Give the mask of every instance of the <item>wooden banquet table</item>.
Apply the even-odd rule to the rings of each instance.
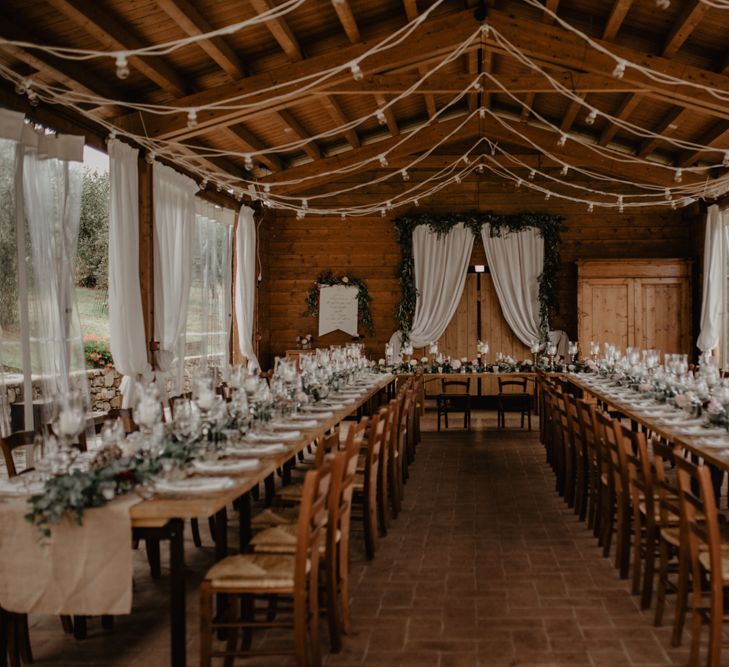
[[[617,389],[608,382],[598,383],[585,379],[593,375],[563,374],[561,376],[583,392],[592,396],[631,420],[631,421],[700,457],[720,471],[729,472],[729,433],[713,435],[708,429],[703,434],[698,427],[694,433],[685,433],[686,425],[666,423],[667,416],[662,415],[657,417],[651,414],[655,409],[666,405],[654,402],[636,406],[636,401],[641,401],[639,392],[632,392],[631,400],[613,395],[608,389]],[[675,419],[683,418],[689,422],[690,417],[676,408]],[[694,419],[695,426],[700,427],[701,419]],[[717,444],[710,446],[705,443],[709,439]]]
[[[299,428],[302,436],[296,440],[286,441],[286,451],[278,454],[262,456],[260,466],[254,470],[236,474],[226,473],[226,476],[236,478],[236,484],[224,490],[181,497],[153,497],[139,502],[130,507],[129,512],[134,537],[170,541],[170,626],[171,666],[182,667],[186,664],[186,604],[184,550],[184,523],[186,519],[215,517],[215,559],[224,558],[228,552],[227,529],[227,507],[234,503],[239,513],[239,549],[243,550],[249,542],[251,512],[250,491],[263,481],[272,492],[276,470],[283,467],[286,479],[291,468],[291,461],[312,442],[344,419],[360,413],[386,390],[389,399],[395,382],[395,376],[387,374],[358,398],[337,410],[331,410],[333,415],[312,428]]]

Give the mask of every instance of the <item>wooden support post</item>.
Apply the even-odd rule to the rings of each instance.
[[[138,161],[139,185],[139,277],[145,332],[145,339],[148,343],[147,350],[149,363],[155,368],[155,357],[153,349],[154,333],[154,248],[152,167],[141,157]]]

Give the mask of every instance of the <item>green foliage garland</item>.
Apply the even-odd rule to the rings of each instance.
[[[540,327],[545,338],[547,334],[550,313],[558,308],[558,298],[556,276],[560,262],[559,247],[563,218],[557,216],[542,214],[526,214],[504,215],[488,212],[472,212],[444,215],[434,215],[426,214],[415,217],[405,216],[395,220],[396,237],[401,249],[401,262],[398,272],[401,289],[401,300],[395,313],[400,328],[406,336],[410,330],[415,311],[417,292],[415,284],[412,238],[414,229],[420,225],[426,225],[439,236],[447,234],[456,224],[462,223],[471,230],[475,237],[480,237],[482,225],[489,224],[491,229],[491,235],[497,237],[510,232],[519,232],[529,228],[536,228],[544,240],[544,262],[543,271],[539,278]]]
[[[306,316],[316,316],[319,306],[319,292],[320,286],[344,285],[357,287],[358,291],[357,297],[358,303],[358,314],[359,318],[369,335],[374,336],[375,334],[370,307],[370,303],[372,299],[365,283],[360,279],[349,276],[335,276],[331,271],[327,271],[320,274],[309,291],[306,298],[307,309],[305,313]]]

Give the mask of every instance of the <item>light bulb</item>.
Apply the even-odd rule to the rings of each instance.
[[[389,163],[384,155],[380,155],[378,159],[381,167],[387,167]]]
[[[620,79],[622,78],[625,72],[626,66],[627,64],[625,60],[619,59],[617,62],[612,74],[613,77]]]
[[[485,108],[481,107],[479,110],[479,116],[482,120],[483,119],[486,117],[486,112]]]
[[[111,130],[107,138],[107,144],[112,141],[113,141],[117,138],[117,134],[115,130]]]
[[[490,152],[491,156],[495,156],[496,154],[496,144],[492,144],[494,143],[490,144]]]
[[[387,201],[386,204],[386,208],[388,211],[392,209],[392,205],[391,201]]]
[[[484,166],[483,164],[479,164],[478,167],[478,173],[482,174],[484,171]]]
[[[594,109],[592,109],[585,119],[585,123],[590,126],[594,124],[596,120],[597,116],[597,111]]]
[[[456,175],[454,180],[455,180],[456,183],[459,184],[461,183],[461,177],[458,175]]]
[[[27,83],[25,79],[22,79],[16,82],[14,90],[16,94],[21,95],[25,95],[27,88]]]
[[[618,196],[618,204],[619,212],[622,213],[624,212],[624,199],[622,195]]]
[[[308,209],[308,200],[306,199],[302,199],[301,202],[301,208],[304,210]]]
[[[417,207],[419,207],[419,201],[420,200],[416,199],[413,202],[413,204]]]
[[[729,150],[727,150],[724,154],[722,164],[725,167],[729,167]]]
[[[341,220],[345,220],[346,216],[346,213],[342,212],[340,215]]]
[[[350,66],[350,70],[355,80],[359,81],[363,79],[363,74],[360,67],[358,63],[352,63]]]
[[[464,155],[462,159],[465,164],[469,164],[470,163],[470,159],[468,155]]]
[[[534,169],[533,168],[530,172],[528,177],[530,181],[533,181],[535,177],[536,173]]]
[[[472,86],[475,91],[479,92],[482,90],[482,86],[480,82],[478,80],[474,82]]]
[[[676,211],[677,205],[675,201],[671,201],[671,208]]]
[[[549,192],[548,191],[545,195],[545,200],[549,200],[551,197],[551,193]]]
[[[120,52],[115,55],[116,74],[119,79],[125,79],[130,75],[130,70],[128,66],[127,58],[126,53]]]
[[[386,216],[386,212],[384,208],[382,208],[381,210],[380,208],[381,217],[385,217]]]
[[[567,140],[567,136],[566,134],[562,134],[560,137],[560,138],[557,143],[559,144],[557,145],[561,147],[565,146]]]
[[[403,181],[409,181],[410,177],[407,171],[407,169],[402,169],[401,174]]]
[[[489,36],[491,28],[490,27],[487,23],[483,23],[485,24],[482,24],[480,30],[482,35],[487,38]]]
[[[197,109],[189,109],[187,116],[187,127],[192,128],[196,126],[198,121],[197,120]]]
[[[201,183],[200,185],[200,189],[203,190],[205,190],[208,184],[208,179],[206,178],[204,178]]]
[[[253,162],[251,154],[247,153],[244,156],[244,165],[246,170],[251,171],[253,168]]]
[[[36,92],[32,90],[31,89],[28,93],[28,99],[31,107],[35,107],[34,108],[38,106],[40,102],[39,98]]]
[[[675,172],[674,177],[674,181],[677,183],[681,183],[683,178],[682,168],[678,168]]]
[[[270,184],[265,184],[264,187],[264,191],[266,194],[270,193],[271,189],[271,188]]]
[[[296,218],[297,220],[301,220],[304,219],[305,215],[305,213],[303,210],[299,209],[298,211],[297,209]]]
[[[376,115],[377,120],[380,125],[385,125],[387,121],[384,112],[380,109],[377,110]]]
[[[570,168],[566,165],[563,165],[563,166],[560,173],[561,173],[562,176],[567,176],[569,169]]]
[[[519,178],[516,183],[516,189],[521,188],[522,182],[523,181]]]
[[[588,212],[591,213],[594,211],[594,205],[591,201],[588,206]]]
[[[672,193],[670,189],[671,188],[665,188],[664,193],[666,200],[670,201],[671,199],[672,201]]]
[[[145,157],[145,161],[150,165],[154,163],[156,156],[156,152],[151,150],[146,152]]]

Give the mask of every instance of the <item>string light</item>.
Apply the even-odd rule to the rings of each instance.
[[[536,173],[536,172],[533,168],[530,172],[528,177],[530,181],[533,181],[535,177]]]
[[[145,161],[150,165],[154,163],[156,158],[156,152],[151,150],[146,152],[145,157]]]
[[[677,183],[681,183],[683,179],[683,173],[681,168],[677,168],[675,172],[674,177],[674,181]]]
[[[593,108],[588,115],[587,115],[585,119],[585,123],[590,126],[594,125],[595,122],[597,118],[597,110]]]
[[[392,210],[392,202],[388,200],[386,203],[386,209],[389,210],[387,211]]]
[[[343,212],[340,214],[341,220],[345,220],[346,218],[346,214],[347,213]]]
[[[468,155],[464,155],[462,159],[463,159],[463,161],[467,166],[470,162],[470,159]]]
[[[454,180],[455,180],[456,183],[459,184],[461,183],[461,177],[458,175],[456,175]]]
[[[486,115],[486,111],[485,108],[481,107],[479,110],[479,118],[481,119],[485,119]]]
[[[482,35],[484,38],[488,38],[490,34],[491,29],[489,25],[487,23],[483,23],[481,26],[480,31]]]
[[[594,211],[594,204],[591,202],[590,202],[587,209],[589,213],[593,213]]]
[[[198,123],[197,118],[197,109],[189,109],[187,115],[187,127],[190,128],[196,127]]]
[[[407,182],[408,181],[410,180],[410,177],[406,168],[401,170],[402,180]]]
[[[729,167],[729,150],[726,150],[724,154],[722,162],[723,167]]]
[[[305,211],[306,210],[308,209],[308,200],[306,199],[302,199],[301,202],[301,209]]]
[[[623,195],[619,195],[621,196],[618,196],[618,204],[619,212],[622,213],[624,212],[624,200]]]
[[[615,68],[613,69],[612,76],[619,79],[623,78],[626,68],[627,62],[622,59],[618,59]]]
[[[24,79],[19,79],[15,85],[14,90],[16,94],[21,95],[25,94],[28,87],[28,80]]]
[[[521,188],[522,184],[522,180],[523,179],[519,178],[516,183],[516,187],[517,189]]]
[[[115,54],[116,76],[120,79],[126,79],[130,74],[130,70],[128,66],[127,55],[123,52],[119,52]]]
[[[381,125],[385,125],[387,121],[384,113],[382,109],[378,109],[376,113],[376,117],[379,124]]]
[[[472,85],[473,89],[478,92],[479,92],[482,90],[482,86],[480,82],[481,81],[476,80]]]
[[[557,143],[559,147],[561,147],[565,146],[567,139],[567,134],[563,133],[560,137]]]
[[[415,207],[419,207],[419,201],[417,198],[413,200],[413,203]]]
[[[270,184],[265,184],[264,187],[264,191],[266,194],[270,193],[271,187],[270,189]]]
[[[251,171],[253,168],[253,162],[251,154],[247,153],[244,156],[244,165],[246,170]]]
[[[385,218],[384,217],[386,216],[386,212],[384,208],[382,208],[380,209],[381,217]]]
[[[551,192],[547,192],[545,195],[545,200],[549,200],[551,197]]]
[[[665,199],[668,201],[672,200],[672,192],[669,187],[665,188],[664,193]]]
[[[379,161],[380,166],[384,168],[388,166],[388,161],[385,155],[380,155],[378,159]]]
[[[303,220],[305,216],[305,211],[301,209],[298,209],[296,215],[296,219],[299,220]]]
[[[364,77],[361,69],[358,63],[355,62],[350,65],[350,70],[353,76],[354,80],[361,81]]]
[[[568,165],[563,165],[563,166],[560,173],[561,173],[562,176],[567,176],[569,169]]]
[[[479,164],[477,170],[479,174],[482,174],[484,171],[484,166],[483,164]]]
[[[677,205],[675,201],[671,201],[671,203],[670,205],[672,210],[676,210],[677,209]]]

